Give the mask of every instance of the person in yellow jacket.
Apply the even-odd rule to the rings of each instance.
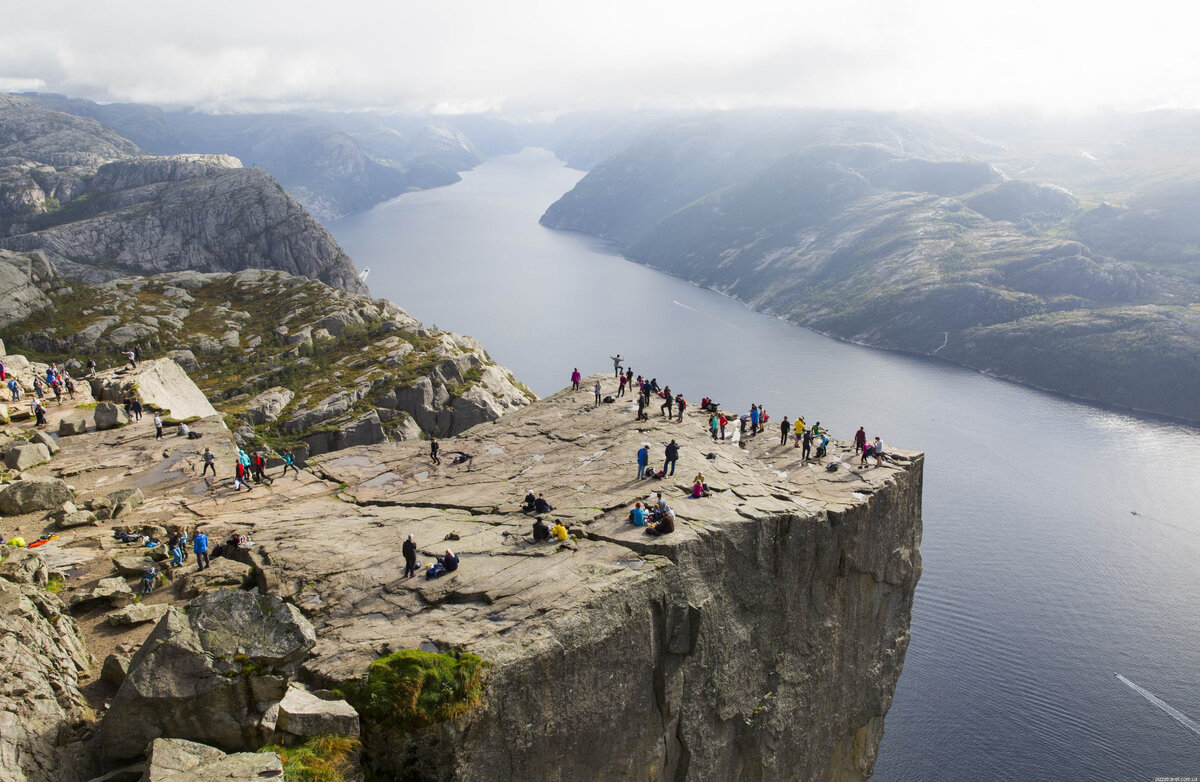
[[[801,443],[802,438],[805,428],[805,422],[802,416],[798,416],[796,420],[794,426],[795,437],[794,442],[794,447],[799,447]]]
[[[556,523],[550,530],[552,536],[556,537],[559,541],[565,541],[568,537],[568,532],[567,530],[560,521],[556,521]]]

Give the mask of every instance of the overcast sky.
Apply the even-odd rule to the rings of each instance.
[[[904,109],[982,108],[1018,104],[1054,109],[1200,107],[1200,61],[1196,43],[1200,3],[1193,0],[1114,2],[1043,0],[836,0],[779,2],[615,0],[441,0],[374,2],[218,0],[184,4],[165,0],[69,0],[65,2],[7,3],[0,26],[0,90],[44,90],[100,100],[202,105],[209,108],[362,107],[444,111],[500,110],[519,114],[581,108],[724,107],[786,105]]]

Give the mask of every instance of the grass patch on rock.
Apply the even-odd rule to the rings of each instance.
[[[343,688],[344,695],[369,725],[384,728],[392,728],[407,732],[458,718],[478,706],[481,702],[486,668],[490,666],[478,656],[466,653],[443,654],[407,649],[384,656],[371,663],[365,681],[353,682]]]
[[[357,739],[341,736],[325,735],[313,737],[297,747],[269,746],[262,748],[259,752],[274,752],[282,760],[285,782],[342,782],[357,778],[354,759],[361,745]]]

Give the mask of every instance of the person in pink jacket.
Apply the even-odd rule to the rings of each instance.
[[[571,378],[572,386],[573,390],[579,390],[581,378],[581,374],[576,367],[571,374]]]

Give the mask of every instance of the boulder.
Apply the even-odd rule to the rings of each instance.
[[[23,471],[37,465],[50,461],[51,455],[49,449],[41,443],[29,443],[22,445],[11,446],[5,453],[4,458],[5,466],[11,470]]]
[[[94,526],[99,521],[93,512],[86,510],[77,510],[73,512],[67,513],[56,514],[56,527],[61,530],[90,525]]]
[[[0,514],[13,515],[52,510],[73,499],[73,495],[65,482],[55,478],[41,478],[17,481],[9,484],[0,491]]]
[[[144,503],[144,495],[139,488],[120,489],[105,496],[111,503],[111,510],[109,518],[118,518],[130,514]]]
[[[357,738],[360,734],[360,722],[358,712],[344,700],[325,700],[314,694],[302,684],[292,683],[279,705],[276,726],[277,733],[286,734],[284,744],[299,743],[294,740],[321,735],[333,735]]]
[[[134,576],[141,577],[146,569],[157,566],[155,561],[148,556],[144,555],[131,556],[127,556],[113,557],[111,561],[119,574],[123,576]]]
[[[95,425],[98,430],[112,429],[129,424],[129,419],[123,408],[112,402],[98,402],[94,414]]]
[[[100,675],[101,680],[119,687],[123,682],[127,674],[130,660],[126,656],[113,653],[107,656],[103,664]]]
[[[87,424],[86,419],[78,418],[64,418],[59,421],[59,437],[78,435],[86,432]]]
[[[296,607],[276,597],[237,590],[224,590],[201,596],[190,603],[184,611],[171,607],[131,660],[127,678],[114,697],[101,727],[103,755],[113,759],[132,758],[142,753],[149,742],[160,737],[184,738],[231,750],[257,748],[266,739],[261,724],[262,716],[285,694],[287,683],[310,653],[317,640],[312,625]]]
[[[188,350],[176,350],[168,353],[168,357],[187,373],[196,373],[200,371],[200,365],[192,351]]]
[[[134,603],[125,606],[107,616],[105,620],[108,625],[114,627],[125,627],[159,621],[166,613],[170,606],[166,604],[158,604]]]
[[[50,433],[44,431],[37,431],[30,439],[30,443],[40,444],[46,447],[51,457],[61,451],[57,441]]]
[[[248,422],[253,425],[259,425],[274,422],[282,411],[294,399],[294,394],[291,390],[281,387],[273,387],[261,393],[248,402],[245,417]]]
[[[283,767],[279,755],[269,752],[241,752],[229,754],[208,745],[180,739],[156,738],[150,746],[147,767],[142,778],[144,782],[228,782],[232,780],[283,779]]]
[[[92,589],[75,593],[69,598],[69,606],[73,609],[89,606],[103,602],[114,608],[121,608],[132,605],[135,600],[135,595],[125,579],[120,577],[103,578]]]
[[[5,404],[0,404],[0,424],[8,424],[11,420],[8,406]]]
[[[211,560],[210,566],[203,570],[188,569],[182,576],[177,576],[175,580],[178,593],[181,597],[189,599],[222,589],[240,589],[249,583],[251,570],[250,566],[225,557],[218,557]]]
[[[26,548],[8,547],[3,547],[4,558],[0,563],[0,578],[10,582],[28,584],[39,586],[46,586],[48,579],[48,572],[46,564],[40,552]]]

